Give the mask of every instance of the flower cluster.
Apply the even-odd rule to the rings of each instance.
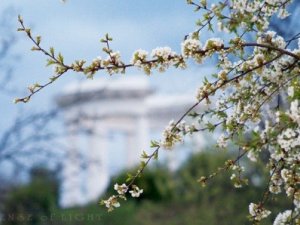
[[[143,62],[145,62],[147,60],[148,52],[144,50],[140,49],[138,50],[136,50],[133,54],[131,62],[132,64],[138,67],[142,66]]]
[[[257,43],[260,44],[268,44],[279,48],[283,48],[284,49],[286,45],[284,38],[276,34],[276,32],[272,31],[266,31],[268,32],[264,33],[259,37],[258,36]],[[263,49],[259,47],[257,48],[260,49],[256,51],[264,51],[267,49]]]
[[[225,25],[229,31],[233,31],[235,29],[240,25],[246,29],[254,29],[255,26],[259,30],[263,30],[267,29],[269,25],[269,21],[271,16],[277,13],[278,17],[281,19],[283,19],[290,15],[289,14],[286,9],[287,4],[293,0],[268,0],[264,1],[256,0],[250,1],[236,0],[231,1],[231,6],[233,10],[230,16],[227,16],[227,19],[230,18],[229,21],[226,21]],[[220,21],[225,22],[223,14],[218,16]],[[251,24],[246,22],[251,21]]]
[[[127,200],[126,199],[126,193],[128,192],[130,193],[131,197],[135,198],[140,197],[140,196],[143,192],[143,189],[141,189],[137,186],[135,185],[126,185],[124,182],[122,185],[116,184],[114,186],[114,190],[117,191],[118,195],[114,195],[110,196],[107,200],[103,200],[102,199],[101,204],[105,205],[108,209],[108,211],[112,211],[116,208],[120,207],[120,204],[119,199]],[[131,190],[129,191],[129,186],[131,187]]]
[[[210,83],[206,83],[206,84],[200,87],[197,92],[196,97],[197,100],[200,101],[204,98],[208,99],[208,97],[215,89],[215,87]]]
[[[169,150],[173,148],[175,144],[182,141],[182,136],[180,132],[178,131],[180,131],[176,126],[175,122],[174,121],[170,121],[169,125],[167,126],[163,132],[163,140],[162,140],[160,145],[164,148]]]
[[[160,146],[164,148],[165,149],[171,150],[175,145],[177,143],[182,142],[184,136],[188,134],[193,134],[193,133],[198,131],[198,130],[195,125],[196,124],[188,124],[184,121],[180,121],[182,122],[176,124],[174,121],[175,120],[173,120],[169,122],[169,124],[164,130],[162,135],[163,137],[162,141],[160,142]]]
[[[187,38],[184,42],[182,42],[181,46],[181,50],[182,54],[185,58],[192,57],[196,54],[201,50],[201,46],[202,46],[200,41],[196,39],[191,38]]]
[[[115,209],[113,208],[117,208],[120,207],[120,203],[118,201],[118,197],[114,195],[108,198],[108,199],[103,201],[103,205],[104,203],[105,205],[108,209],[108,211],[111,211]]]
[[[254,203],[250,203],[249,208],[249,212],[253,219],[257,221],[259,221],[263,219],[264,218],[268,217],[271,213],[269,210],[267,210],[261,206]]]
[[[176,53],[172,51],[170,47],[159,47],[154,49],[153,49],[151,54],[153,58],[156,58],[162,61],[168,61],[176,55]]]
[[[114,186],[114,190],[116,190],[119,195],[123,195],[127,192],[128,188],[126,184],[123,183],[122,185],[116,184]]]
[[[205,51],[210,50],[219,50],[223,48],[224,47],[224,43],[223,40],[222,40],[219,38],[210,38],[212,39],[208,39],[205,44],[203,48],[204,48]]]
[[[291,224],[292,218],[291,219],[292,215],[292,211],[291,210],[287,210],[283,212],[278,214],[275,220],[274,221],[273,225],[286,225]]]
[[[285,129],[280,135],[277,136],[277,141],[281,148],[287,151],[295,147],[300,146],[300,130],[294,130],[290,128]]]
[[[225,138],[227,137],[223,134],[218,138],[217,142],[217,146],[220,148],[226,148],[227,146],[228,138]]]
[[[143,189],[139,189],[139,187],[135,185],[133,185],[132,188],[132,190],[128,192],[130,193],[132,197],[136,197],[134,198],[141,197],[139,196],[143,193]]]
[[[246,169],[242,166],[235,164],[230,167],[233,173],[232,174],[230,178],[235,188],[241,188],[244,186],[242,185],[247,185],[248,183],[248,179],[244,178],[242,178],[242,174],[245,170]]]

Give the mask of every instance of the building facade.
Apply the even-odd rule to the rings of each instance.
[[[159,137],[162,131],[171,119],[178,119],[194,102],[190,96],[180,95],[159,95],[150,86],[146,77],[133,77],[120,78],[112,80],[100,79],[78,83],[70,84],[57,99],[57,104],[63,111],[65,127],[68,134],[67,144],[68,148],[67,154],[64,160],[61,176],[60,205],[63,207],[70,207],[84,205],[90,202],[97,200],[106,189],[111,177],[123,169],[135,166],[140,161],[140,155],[142,150],[148,151],[151,138]],[[168,161],[168,165],[171,169],[175,169],[181,162],[183,157],[175,157],[171,153],[161,157]]]

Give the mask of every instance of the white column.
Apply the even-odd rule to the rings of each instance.
[[[141,149],[146,151],[149,150],[150,143],[149,126],[149,119],[144,115],[143,115],[138,118],[137,129],[137,138],[139,141],[139,145],[140,149],[139,152]]]
[[[132,130],[126,132],[126,144],[127,142],[126,151],[127,159],[126,163],[126,167],[129,168],[130,168],[136,165],[139,157],[140,156],[136,155],[137,151],[137,144],[138,142],[134,131]]]
[[[80,166],[80,161],[78,148],[78,128],[76,124],[71,124],[67,126],[68,131],[68,135],[67,142],[68,147],[65,158],[63,162],[60,193],[60,203],[61,207],[71,207],[77,205],[81,205],[83,197],[81,191],[81,180],[80,171],[81,173]]]
[[[149,149],[149,132],[148,119],[143,115],[141,115],[134,119],[134,122],[131,123],[136,125],[137,126],[132,126],[129,132],[127,132],[127,150],[126,148],[127,154],[127,168],[133,167],[139,163],[141,158],[140,157],[143,150],[146,151]]]
[[[93,201],[97,200],[101,194],[105,191],[107,187],[109,182],[108,163],[108,133],[104,123],[100,123],[94,122],[93,132],[89,141],[89,146],[86,153],[88,161],[88,166],[86,172],[86,178],[85,185],[86,192],[85,194],[87,203]]]

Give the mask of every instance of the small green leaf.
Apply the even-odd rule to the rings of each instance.
[[[129,173],[127,173],[127,175],[126,182],[130,182],[133,178],[133,175]]]
[[[51,59],[47,59],[47,62],[46,66],[52,65],[57,63],[55,61]]]
[[[154,160],[157,160],[158,158],[158,151],[155,151],[154,154]]]
[[[40,45],[41,40],[41,36],[37,36],[36,39],[37,45]]]
[[[196,113],[198,112],[193,111],[191,112],[187,115],[193,118],[195,118],[199,116],[201,114]]]
[[[58,55],[58,60],[62,65],[64,62],[64,58],[60,52]]]
[[[149,158],[149,155],[144,151],[143,150],[141,157],[141,158],[145,159]]]
[[[156,148],[160,146],[159,143],[159,142],[152,140],[151,139],[150,146],[152,148]]]
[[[53,82],[59,77],[55,76],[53,76],[49,78],[51,82]]]
[[[36,51],[41,50],[37,47],[33,46],[31,49],[32,51]]]
[[[50,47],[50,52],[51,56],[53,56],[54,58],[55,51],[53,47]]]
[[[23,19],[20,14],[19,16],[18,14],[18,21],[21,23],[23,23]]]
[[[216,126],[213,124],[209,122],[206,124],[207,129],[211,132],[213,132],[215,130]]]
[[[31,33],[31,29],[27,28],[26,30],[25,28],[25,31],[30,37]]]
[[[141,161],[140,163],[140,167],[143,168],[146,166],[146,162],[145,161]]]

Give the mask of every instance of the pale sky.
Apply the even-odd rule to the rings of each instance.
[[[65,57],[66,62],[71,62],[76,59],[82,59],[91,60],[101,54],[102,44],[98,41],[105,33],[109,33],[114,39],[112,48],[121,52],[124,60],[128,62],[134,50],[142,48],[150,52],[154,48],[160,46],[171,46],[175,51],[180,52],[180,43],[185,35],[196,29],[195,22],[199,15],[193,12],[193,8],[187,5],[185,0],[153,0],[149,1],[133,0],[85,0],[70,0],[65,4],[58,0],[1,0],[0,7],[0,14],[8,8],[12,10],[10,30],[15,33],[17,40],[13,49],[13,54],[19,57],[14,66],[13,88],[26,93],[26,87],[34,82],[44,83],[51,74],[53,69],[45,67],[46,58],[40,53],[30,51],[32,44],[23,33],[15,32],[18,26],[17,15],[21,14],[26,25],[31,27],[33,35],[42,35],[42,44],[46,49],[53,45],[56,50],[62,52]],[[31,103],[19,106],[12,104],[13,96],[0,96],[1,112],[0,129],[7,126],[14,117],[20,107],[26,111],[35,111],[53,104],[53,98],[58,95],[65,85],[73,80],[84,79],[83,74],[67,73],[58,81],[32,98]],[[149,79],[152,85],[158,87],[161,91],[168,92],[178,91],[195,93],[196,84],[200,82],[204,75],[209,75],[204,70],[193,67],[187,70],[170,70],[164,74],[154,73]],[[134,70],[128,70],[128,74],[138,74],[145,76],[141,72]],[[95,76],[108,76],[103,71]],[[0,34],[3,38],[4,33]]]

